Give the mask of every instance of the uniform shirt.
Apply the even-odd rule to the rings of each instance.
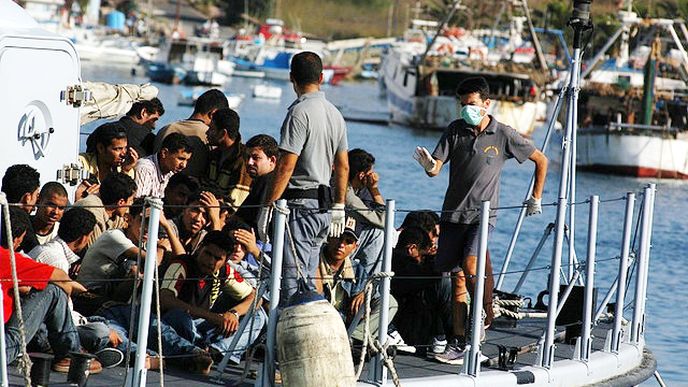
[[[42,290],[46,288],[55,268],[51,266],[36,262],[20,253],[15,252],[15,257],[17,276],[19,282],[19,286],[29,286],[38,290]],[[13,314],[14,308],[14,295],[11,270],[9,250],[0,247],[0,289],[3,293],[3,303],[4,319],[3,323],[7,323]]]
[[[190,305],[210,310],[222,292],[228,295],[238,301],[243,300],[253,292],[253,287],[233,268],[226,262],[219,271],[211,275],[201,275],[198,269],[195,256],[186,255],[173,260],[166,269],[162,278],[161,289],[166,289],[170,291],[180,300]]]
[[[287,188],[306,189],[316,188],[320,185],[329,185],[335,154],[339,152],[346,152],[348,147],[345,122],[341,114],[334,105],[327,101],[323,92],[318,91],[301,95],[290,107],[281,128],[280,149],[299,156]]]
[[[104,232],[88,250],[84,257],[77,277],[78,281],[91,290],[107,289],[98,293],[106,295],[108,289],[116,283],[99,281],[114,278],[122,278],[127,274],[126,259],[123,255],[129,249],[136,247],[132,241],[128,239],[121,229],[114,229]]]
[[[150,196],[160,198],[164,198],[165,189],[170,179],[174,175],[175,171],[171,171],[164,175],[162,173],[160,169],[157,154],[152,155],[138,160],[135,169],[136,173],[135,180],[137,186],[136,197],[146,197]]]
[[[158,133],[155,139],[154,146],[154,150],[156,153],[161,149],[164,138],[168,135],[174,133],[178,133],[187,136],[192,148],[192,156],[188,163],[186,168],[181,172],[200,179],[205,176],[208,160],[209,149],[207,145],[206,131],[208,130],[208,126],[202,121],[195,119],[189,119],[173,123],[162,128]]]
[[[514,158],[520,163],[524,162],[536,149],[533,144],[522,136],[511,127],[498,122],[494,117],[490,116],[490,122],[486,128],[476,136],[474,128],[461,119],[452,122],[444,132],[432,154],[433,158],[437,159],[445,163],[449,162],[450,171],[449,182],[443,206],[441,221],[464,224],[475,224],[479,222],[481,201],[489,200],[492,208],[498,207],[499,191],[499,180],[504,163],[507,159]],[[494,227],[496,221],[496,213],[491,213],[490,222]]]

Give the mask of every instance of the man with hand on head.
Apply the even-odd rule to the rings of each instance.
[[[499,180],[503,166],[508,159],[515,158],[520,164],[530,159],[535,165],[535,181],[532,196],[526,203],[528,216],[541,213],[541,200],[548,164],[546,156],[511,127],[499,122],[487,112],[491,104],[488,82],[480,76],[463,80],[455,92],[462,106],[459,119],[452,122],[444,132],[432,154],[422,147],[417,147],[414,157],[430,177],[437,176],[444,164],[450,163],[449,183],[443,204],[437,255],[434,268],[441,272],[464,272],[454,277],[454,332],[461,325],[459,321],[460,310],[466,308],[465,295],[455,289],[461,289],[464,281],[471,296],[475,294],[479,232],[480,208],[482,201],[489,200],[492,208],[498,207],[499,191]],[[492,290],[494,286],[491,261],[488,253],[486,264],[486,275],[484,301],[485,319],[482,332],[477,333],[482,335],[493,319],[492,300]],[[460,338],[457,334],[447,346],[444,354],[436,356],[438,360],[451,363],[463,355]],[[496,223],[496,212],[490,215],[490,232]]]

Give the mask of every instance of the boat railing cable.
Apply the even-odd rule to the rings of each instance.
[[[5,226],[1,231],[5,233],[5,237],[8,247],[14,302],[15,307],[13,313],[17,317],[19,330],[21,355],[19,358],[19,367],[22,372],[23,379],[26,387],[30,387],[32,385],[30,373],[32,362],[27,352],[27,344],[26,339],[25,324],[22,311],[16,262],[16,257],[12,232],[10,214],[6,196],[4,192],[0,192],[0,205]],[[0,348],[4,354],[7,348]],[[7,382],[7,378],[3,375],[4,378],[3,383]],[[2,364],[6,366],[6,361]],[[1,324],[5,325],[4,320]],[[3,340],[5,347],[6,342]],[[6,372],[6,368],[3,371]]]

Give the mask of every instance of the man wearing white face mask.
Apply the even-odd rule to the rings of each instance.
[[[464,272],[454,277],[454,311],[453,327],[455,335],[443,354],[436,356],[437,360],[454,364],[463,362],[463,320],[466,314],[466,286],[470,294],[474,295],[476,280],[479,231],[479,209],[482,201],[489,200],[492,208],[498,207],[499,191],[499,180],[505,160],[515,158],[520,164],[529,159],[535,163],[535,182],[532,196],[526,203],[528,216],[542,213],[541,200],[548,164],[546,156],[511,127],[499,122],[487,112],[491,102],[489,98],[489,86],[483,77],[466,78],[458,87],[456,93],[462,105],[460,118],[451,123],[445,131],[432,154],[422,147],[417,147],[414,157],[423,167],[430,178],[437,176],[445,163],[450,162],[450,176],[441,218],[439,242],[435,268],[439,272]],[[485,327],[489,327],[493,318],[492,303],[492,291],[494,284],[491,262],[488,251],[486,266],[486,277],[484,297]],[[491,213],[489,229],[491,233],[496,222],[496,213]]]

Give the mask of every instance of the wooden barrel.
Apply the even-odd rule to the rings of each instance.
[[[339,314],[331,304],[326,301],[322,300],[285,308],[280,315],[276,333],[278,357],[283,386],[305,387],[338,386],[354,386],[356,382],[352,356],[345,326]]]

